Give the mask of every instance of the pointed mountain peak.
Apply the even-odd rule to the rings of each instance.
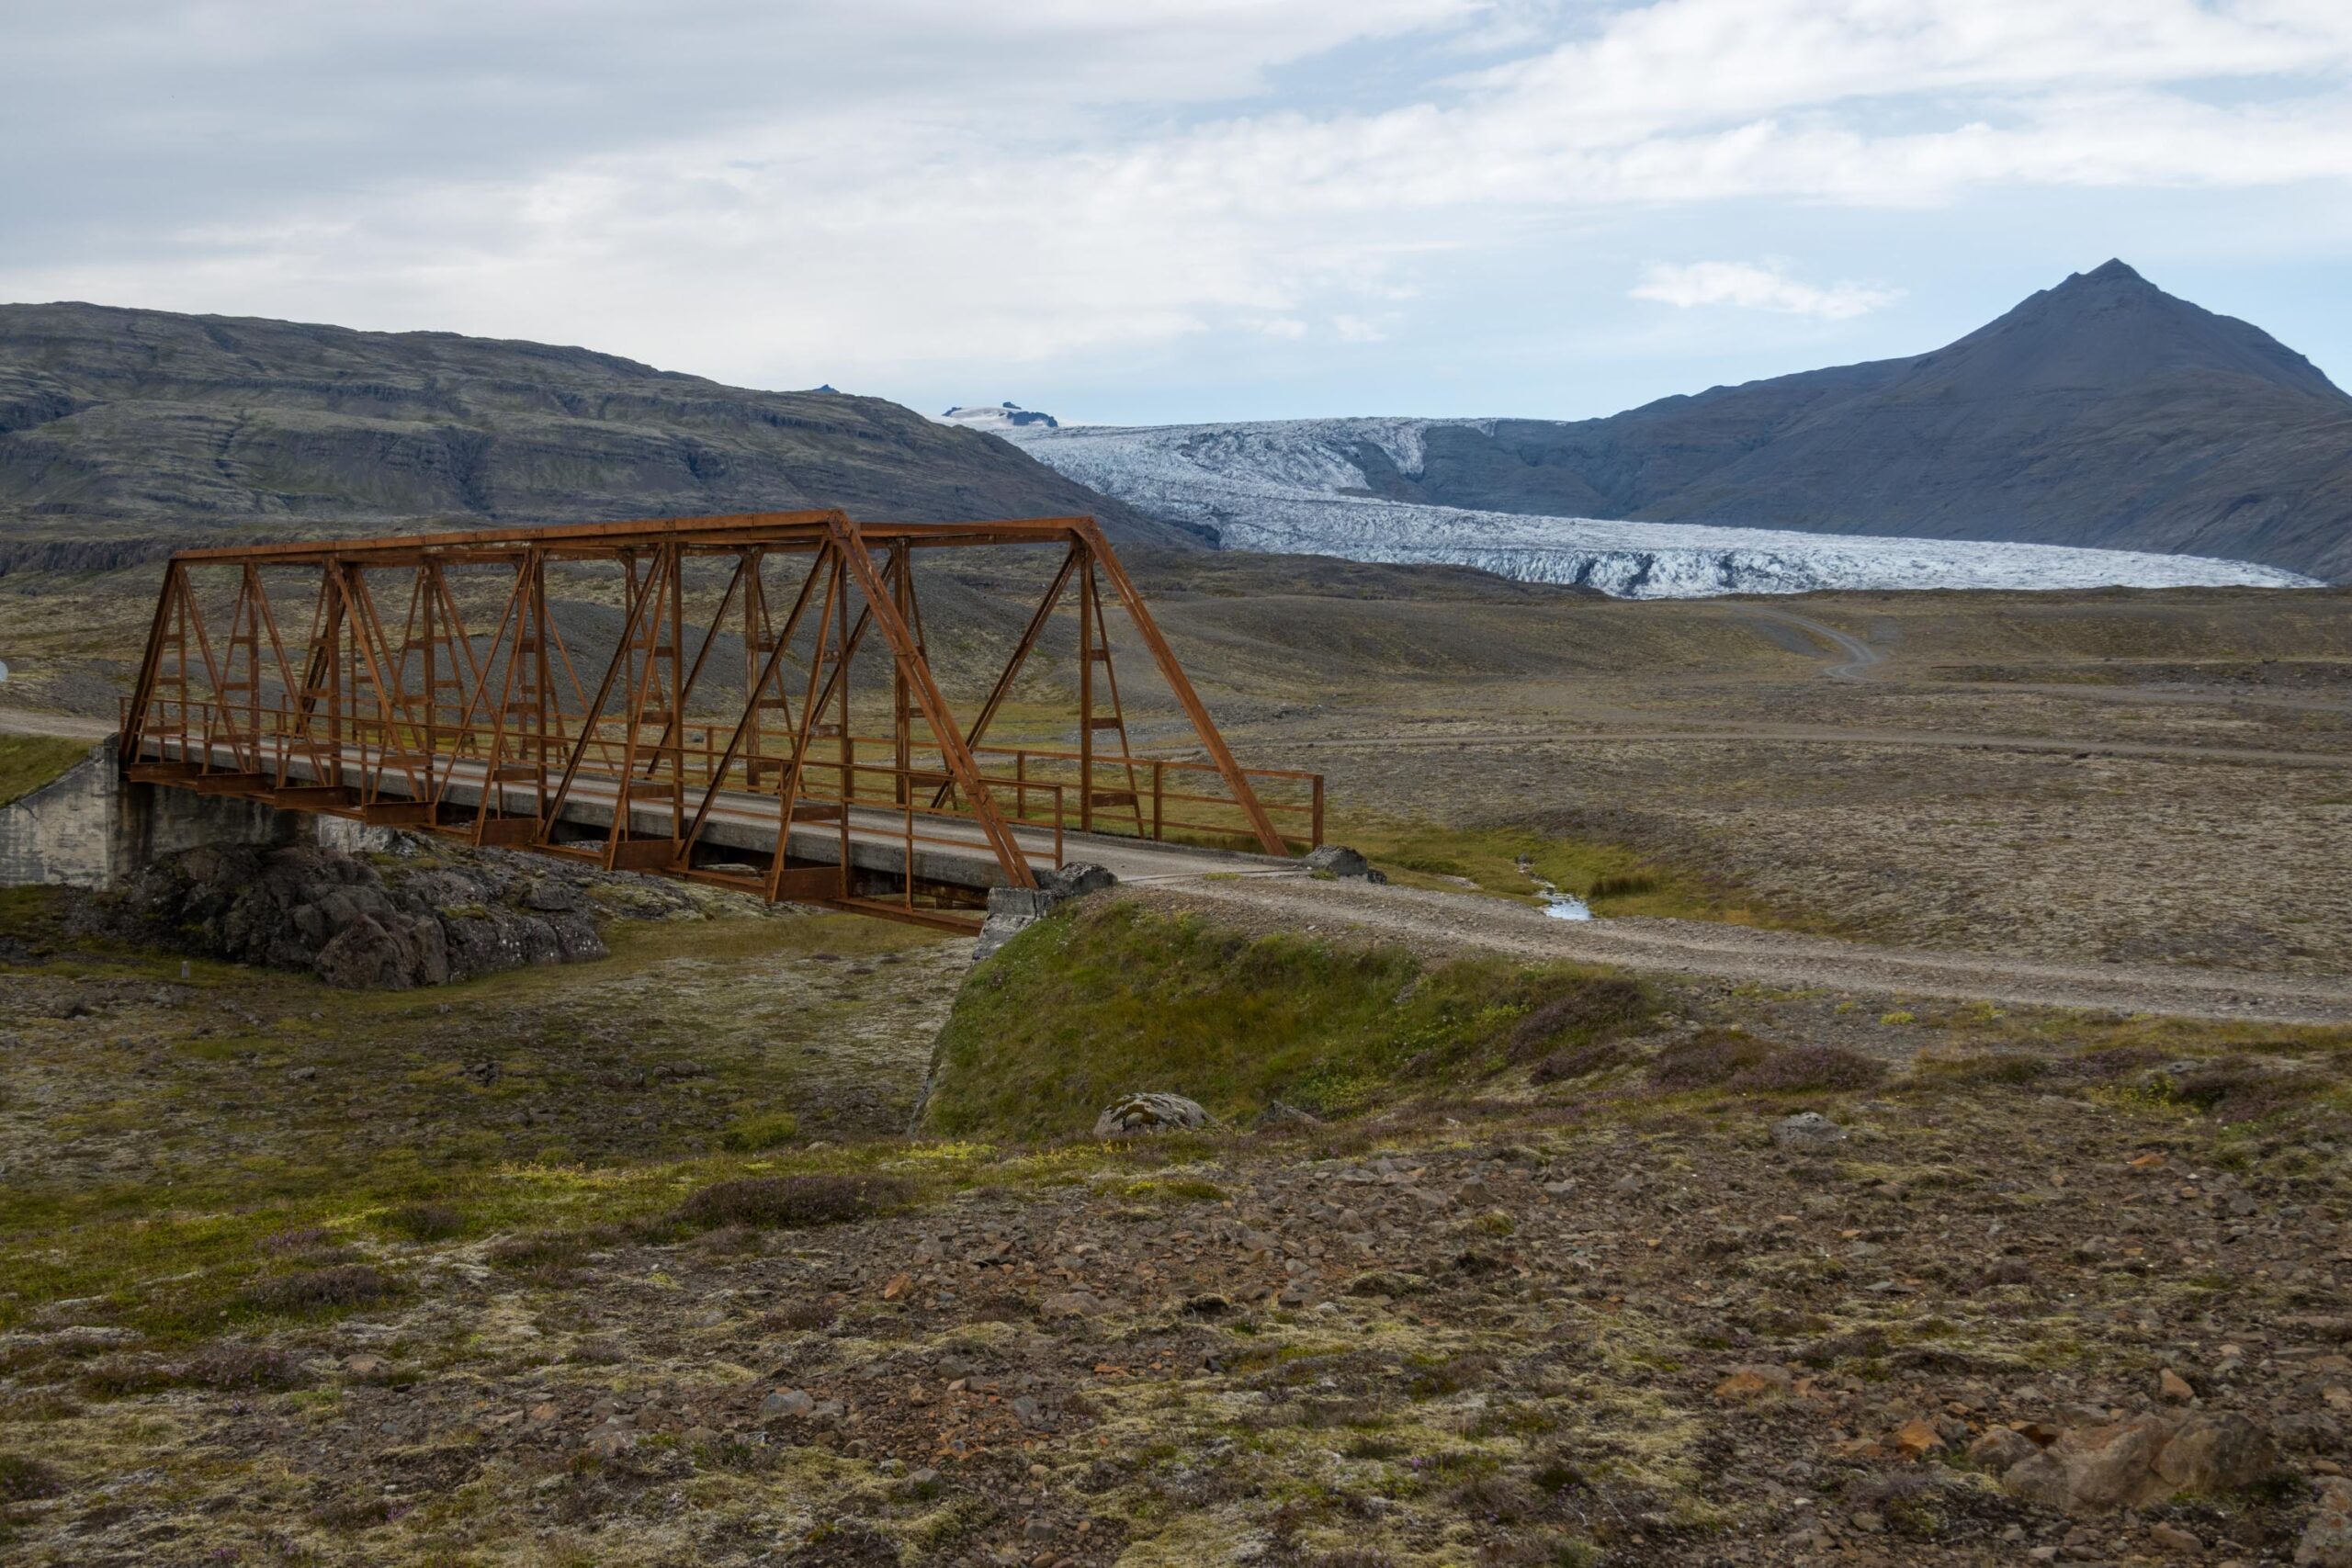
[[[2070,280],[2091,284],[2145,283],[2145,279],[2134,269],[2119,259],[2111,259],[2087,274],[2079,274]]]
[[[1986,326],[1911,365],[1946,380],[1959,377],[1986,399],[2060,387],[2080,395],[2121,396],[2145,389],[2157,378],[2232,376],[2261,381],[2324,400],[2339,411],[2348,400],[2309,361],[2245,321],[2216,314],[2163,290],[2120,260],[2111,260],[2089,272],[2072,275],[2057,287],[2036,293]]]

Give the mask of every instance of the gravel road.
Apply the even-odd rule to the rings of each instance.
[[[1122,893],[1159,907],[1195,908],[1248,930],[1361,935],[1438,958],[1478,951],[1527,958],[1603,963],[1633,969],[1887,997],[1919,997],[2277,1023],[2352,1024],[2352,981],[2129,964],[2075,964],[2007,959],[1987,954],[1879,947],[1836,939],[1693,921],[1651,919],[1565,921],[1503,899],[1294,876],[1178,883]]]

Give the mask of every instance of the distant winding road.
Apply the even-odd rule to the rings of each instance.
[[[1743,615],[1776,621],[1792,626],[1826,642],[1847,656],[1844,661],[1827,665],[1823,672],[1834,680],[1860,681],[1868,670],[1884,662],[1884,655],[1864,641],[1826,624],[1776,608],[1750,605],[1741,607]]]

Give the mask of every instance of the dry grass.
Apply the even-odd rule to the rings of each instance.
[[[1511,1055],[1517,1060],[1562,1044],[1584,1044],[1636,1030],[1648,1022],[1657,1010],[1651,989],[1634,981],[1614,977],[1602,977],[1581,982],[1531,1010],[1514,1025],[1510,1041]]]
[[[192,1385],[225,1392],[289,1389],[303,1386],[311,1380],[300,1357],[285,1350],[269,1347],[221,1342],[198,1352],[182,1370],[180,1381]]]
[[[888,1177],[815,1174],[811,1175],[741,1179],[717,1183],[694,1193],[679,1205],[675,1215],[680,1223],[701,1230],[734,1225],[760,1228],[799,1228],[854,1222],[904,1205],[911,1197],[911,1188],[904,1181]]]
[[[1863,1089],[1876,1085],[1885,1077],[1888,1069],[1883,1062],[1831,1045],[1801,1045],[1780,1050],[1733,1077],[1727,1086],[1735,1090],[1765,1093],[1796,1093]]]
[[[266,1279],[247,1289],[242,1299],[246,1306],[263,1313],[300,1314],[379,1304],[398,1294],[397,1283],[377,1269],[367,1265],[345,1264]]]
[[[454,1205],[444,1202],[418,1201],[397,1206],[385,1214],[382,1222],[388,1229],[413,1240],[427,1242],[449,1239],[462,1234],[466,1224],[464,1213]]]
[[[1621,1042],[1604,1040],[1550,1053],[1531,1069],[1531,1081],[1539,1085],[1584,1078],[1634,1060],[1634,1054]]]
[[[55,1467],[37,1458],[11,1453],[0,1453],[0,1502],[10,1503],[31,1501],[59,1495],[65,1491],[65,1478]]]
[[[1646,1074],[1653,1086],[1665,1090],[1687,1090],[1719,1087],[1768,1060],[1775,1049],[1770,1043],[1739,1031],[1712,1028],[1691,1038],[1670,1044],[1651,1060]]]

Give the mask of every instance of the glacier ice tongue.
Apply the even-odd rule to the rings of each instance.
[[[993,432],[1088,486],[1155,514],[1216,528],[1226,548],[1326,555],[1374,562],[1469,566],[1517,580],[1586,586],[1618,598],[1675,598],[1828,590],[2011,589],[2209,586],[2317,587],[2316,581],[2252,562],[2034,544],[1813,534],[1781,530],[1499,513],[1393,501],[1370,495],[1361,454],[1373,447],[1408,478],[1422,472],[1425,432],[1436,424],[1487,425],[1487,421],[1369,418],[1145,427],[1015,425]]]

